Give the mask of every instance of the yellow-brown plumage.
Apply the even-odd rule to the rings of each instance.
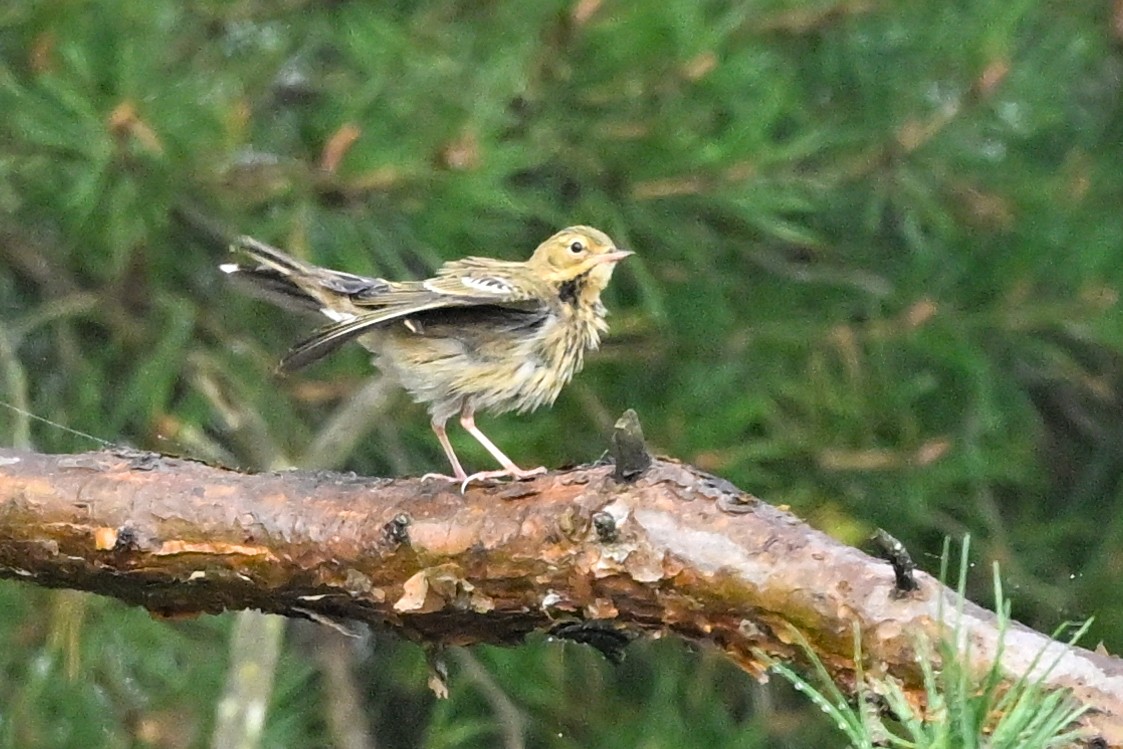
[[[283,304],[319,310],[335,322],[294,348],[282,362],[282,369],[296,369],[322,357],[354,338],[374,353],[377,367],[397,380],[418,401],[428,404],[433,428],[451,464],[456,481],[503,476],[526,477],[546,469],[521,470],[474,425],[476,411],[526,411],[552,403],[572,376],[582,368],[585,350],[595,349],[606,327],[600,295],[609,282],[616,263],[632,253],[618,249],[607,235],[591,227],[575,226],[560,231],[542,243],[528,260],[519,262],[473,257],[445,263],[434,277],[423,281],[389,282],[311,266],[246,236],[238,240],[234,249],[258,261],[256,267],[228,264],[221,269],[253,283],[260,292]],[[463,426],[497,459],[504,469],[466,475],[448,440],[444,422],[457,413]]]

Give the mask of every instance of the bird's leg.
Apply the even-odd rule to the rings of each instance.
[[[508,457],[475,425],[473,409],[469,406],[465,405],[461,412],[460,422],[464,429],[476,439],[500,464],[504,468],[494,471],[481,471],[465,477],[462,483],[462,491],[471,481],[493,478],[510,477],[520,479],[527,478],[544,473],[548,470],[544,467],[538,467],[530,470],[520,468]]]
[[[438,478],[454,482],[465,482],[469,479],[451,445],[444,424],[444,420],[439,421],[434,419],[431,423],[431,427],[452,467],[454,475],[450,476],[437,473],[428,473],[423,476],[422,480],[433,478]]]

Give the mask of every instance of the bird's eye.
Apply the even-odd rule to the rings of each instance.
[[[582,242],[578,241],[573,241],[569,246],[569,251],[573,254],[579,254],[585,251],[585,247]]]

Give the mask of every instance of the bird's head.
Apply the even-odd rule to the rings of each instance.
[[[596,298],[609,282],[616,263],[634,253],[618,248],[609,236],[595,228],[584,226],[573,226],[559,231],[539,245],[529,262],[547,281],[558,285],[580,281],[580,291]]]

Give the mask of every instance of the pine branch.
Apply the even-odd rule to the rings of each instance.
[[[797,626],[838,684],[854,689],[853,626],[861,628],[863,650],[877,671],[899,679],[919,701],[924,693],[914,647],[918,637],[936,642],[961,604],[956,594],[928,575],[916,572],[918,591],[900,595],[890,565],[832,540],[794,517],[690,466],[659,459],[631,481],[615,478],[612,466],[579,467],[526,481],[472,487],[463,495],[444,481],[366,479],[344,474],[305,471],[252,475],[153,454],[117,451],[56,456],[0,449],[0,577],[106,594],[166,616],[247,608],[323,621],[356,620],[384,625],[425,644],[514,643],[535,629],[602,644],[626,641],[633,633],[670,633],[716,646],[752,675],[763,676],[762,653],[784,661],[802,658],[791,629]],[[1020,625],[1010,625],[1000,653],[995,615],[966,601],[959,629],[980,672],[998,656],[1012,678],[1024,674],[1045,647],[1044,665],[1060,658],[1045,680],[1049,687],[1072,689],[1074,698],[1094,709],[1085,718],[1087,731],[1112,747],[1123,746],[1123,660],[1064,645]]]

